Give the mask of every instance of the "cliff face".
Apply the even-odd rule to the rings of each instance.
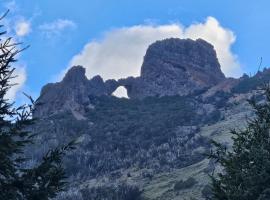
[[[55,113],[68,110],[72,111],[78,118],[83,118],[82,114],[84,113],[84,107],[87,106],[91,107],[91,101],[89,100],[89,96],[95,96],[110,95],[118,86],[117,81],[113,80],[108,80],[104,82],[100,76],[95,76],[89,81],[85,75],[85,69],[81,66],[74,66],[68,71],[62,81],[58,83],[50,83],[43,87],[41,94],[37,102],[41,104],[41,106],[38,106],[34,113],[36,117],[48,116]]]
[[[105,95],[109,96],[120,86],[124,86],[127,90],[129,98],[134,99],[142,99],[146,97],[153,96],[161,97],[162,96],[172,96],[177,95],[184,96],[203,89],[209,88],[225,80],[226,79],[220,68],[215,51],[212,45],[203,40],[199,39],[195,41],[188,39],[185,40],[172,38],[156,42],[148,47],[141,69],[141,76],[136,78],[132,77],[118,80],[108,80],[104,82],[100,76],[96,76],[89,80],[85,77],[85,69],[80,66],[74,66],[67,72],[64,78],[61,82],[47,85],[42,89],[38,102],[47,104],[35,112],[36,116],[41,116],[51,114],[57,111],[69,109],[76,113],[83,112],[83,106],[87,105],[92,106],[88,96],[100,96]]]
[[[195,41],[189,39],[185,40],[177,39],[167,39],[165,40],[156,42],[149,47],[144,58],[144,61],[141,70],[141,76],[134,80],[131,79],[121,80],[121,83],[126,86],[130,98],[143,98],[147,96],[167,96],[178,95],[182,96],[190,94],[197,90],[199,90],[211,87],[225,80],[225,75],[221,72],[220,65],[217,59],[215,50],[212,45],[203,40],[199,39]]]

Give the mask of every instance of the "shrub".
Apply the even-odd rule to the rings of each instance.
[[[119,184],[121,185],[113,186],[101,186],[88,189],[85,189],[81,190],[82,196],[83,196],[83,200],[142,200],[141,194],[142,192],[137,186],[124,184]]]
[[[269,134],[270,130],[270,85],[266,85],[264,89],[264,97],[266,98],[264,102],[259,102],[254,99],[248,100],[254,111],[254,117],[248,120],[246,127],[240,130],[238,128],[231,130],[233,144],[232,148],[228,148],[225,144],[214,141],[212,142],[214,146],[209,156],[214,162],[215,160],[224,172],[211,175],[211,179],[212,195],[211,199],[216,200],[245,200],[266,199],[270,199],[270,147],[269,149],[270,138]]]
[[[198,182],[192,177],[191,177],[186,180],[185,181],[181,180],[175,183],[174,188],[174,190],[179,190],[186,189],[190,188],[196,184]]]
[[[210,185],[206,185],[203,189],[201,193],[202,193],[202,197],[208,199],[211,197],[212,191],[211,186]]]

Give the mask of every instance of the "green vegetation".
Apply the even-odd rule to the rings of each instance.
[[[215,93],[215,95],[208,97],[206,100],[207,103],[212,103],[218,108],[224,108],[226,105],[228,101],[228,100],[232,95],[233,94],[229,93],[223,91],[219,91]],[[220,115],[219,118],[217,115],[218,119],[219,119]],[[218,111],[219,110],[215,111],[218,112]]]
[[[205,185],[205,186],[202,191],[202,197],[206,199],[212,198],[211,197],[212,193],[212,189],[210,185]]]
[[[175,182],[174,189],[175,190],[181,190],[190,188],[196,184],[198,182],[193,178],[191,177],[186,180],[185,181],[181,180],[176,183]]]
[[[64,169],[62,163],[62,159],[66,151],[72,148],[72,143],[66,146],[48,151],[47,153],[39,163],[33,165],[28,162],[25,152],[30,145],[34,143],[34,135],[29,130],[30,126],[34,123],[32,116],[33,105],[24,105],[14,109],[14,107],[10,100],[6,99],[7,93],[13,85],[11,83],[14,76],[14,69],[11,65],[16,61],[15,57],[21,50],[17,50],[17,44],[12,42],[12,39],[4,36],[5,32],[0,32],[0,116],[0,200],[48,200],[56,197],[58,193],[64,190],[67,183]]]
[[[213,159],[222,167],[222,172],[217,174],[216,176],[212,176],[212,194],[210,199],[217,200],[255,200],[270,199],[269,191],[270,185],[270,106],[270,88],[269,85],[265,88],[265,99],[264,103],[258,103],[254,100],[249,101],[255,112],[255,118],[248,120],[247,127],[243,130],[232,130],[233,138],[233,144],[232,149],[228,150],[226,146],[216,142],[213,142],[215,148],[209,157]]]
[[[233,88],[232,92],[235,93],[244,93],[248,92],[252,90],[258,89],[258,87],[259,87],[266,83],[270,82],[270,70],[265,70],[262,72],[258,72],[255,76],[249,77],[247,75],[243,77],[241,81]]]
[[[67,168],[68,175],[73,178],[69,182],[86,182],[90,179],[98,179],[105,176],[109,178],[101,188],[96,188],[100,194],[103,188],[106,194],[108,184],[113,184],[117,185],[119,180],[135,180],[139,178],[150,182],[154,175],[163,172],[191,165],[204,159],[205,157],[202,152],[207,151],[210,147],[208,139],[198,134],[200,125],[213,123],[218,119],[216,113],[203,108],[199,101],[190,97],[182,97],[178,96],[166,97],[153,97],[142,100],[121,99],[111,96],[100,96],[98,97],[90,97],[91,107],[85,106],[84,115],[86,120],[76,120],[71,113],[59,113],[41,121],[37,125],[35,129],[45,133],[40,141],[44,149],[51,147],[58,141],[64,142],[68,141],[76,135],[80,136],[80,144],[75,151],[65,157],[65,164]],[[83,199],[81,191],[79,191],[76,197],[78,199]],[[74,194],[67,194],[61,199],[66,199]],[[125,172],[129,169],[133,169],[129,175]],[[91,185],[85,190],[88,191],[95,185]]]
[[[149,147],[152,143],[157,144],[162,144],[168,140],[168,136],[174,134],[173,130],[178,126],[185,125],[195,125],[200,122],[200,118],[196,113],[196,104],[191,100],[176,96],[174,97],[170,97],[156,98],[154,97],[143,100],[135,100],[121,99],[113,97],[102,97],[93,99],[95,110],[89,110],[88,117],[94,124],[93,135],[96,131],[106,133],[116,133],[124,137],[135,136],[133,137],[139,136],[143,137],[141,141],[141,147]]]
[[[86,144],[88,151],[87,157],[81,160],[84,164],[81,166],[87,166],[92,168],[93,175],[99,173],[110,172],[119,169],[134,166],[141,168],[148,168],[158,170],[189,165],[196,161],[200,161],[203,157],[200,153],[192,153],[192,150],[201,147],[207,147],[208,143],[206,139],[195,134],[199,130],[195,129],[197,125],[213,119],[211,114],[202,116],[205,113],[199,114],[197,112],[199,106],[198,103],[190,98],[176,96],[159,98],[155,97],[147,98],[143,100],[137,100],[121,99],[114,97],[101,96],[103,97],[91,97],[95,109],[88,109],[86,118],[94,124],[89,128],[88,133],[92,140]]]
[[[101,186],[93,188],[88,189],[84,189],[81,191],[82,195],[82,199],[87,200],[134,200],[142,200],[141,193],[143,192],[136,186],[135,186],[124,184],[119,184],[121,185],[113,186]]]

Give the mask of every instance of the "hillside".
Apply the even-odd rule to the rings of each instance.
[[[238,79],[226,78],[222,72],[214,49],[212,45],[200,39],[196,40],[166,39],[152,44],[147,50],[139,77],[130,77],[117,80],[103,80],[99,75],[89,80],[85,77],[85,68],[78,66],[71,68],[61,82],[48,84],[42,89],[34,115],[39,119],[32,129],[39,134],[38,140],[39,152],[30,152],[33,158],[38,158],[51,146],[62,144],[74,139],[79,141],[77,150],[67,156],[65,161],[70,179],[72,183],[68,193],[62,194],[58,199],[115,199],[119,200],[144,199],[148,200],[161,199],[205,199],[208,192],[208,174],[213,172],[215,164],[209,161],[205,155],[211,149],[210,140],[214,139],[222,142],[230,146],[230,128],[242,128],[247,117],[252,117],[252,111],[246,100],[254,96],[260,99],[260,94],[256,89],[262,84],[270,79],[270,71],[266,69],[252,77],[244,76]],[[111,95],[119,86],[125,86],[129,99],[115,97]]]

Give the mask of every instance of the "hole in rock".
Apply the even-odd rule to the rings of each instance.
[[[121,86],[119,86],[112,94],[112,95],[117,97],[120,98],[128,98],[127,91],[125,87]]]

